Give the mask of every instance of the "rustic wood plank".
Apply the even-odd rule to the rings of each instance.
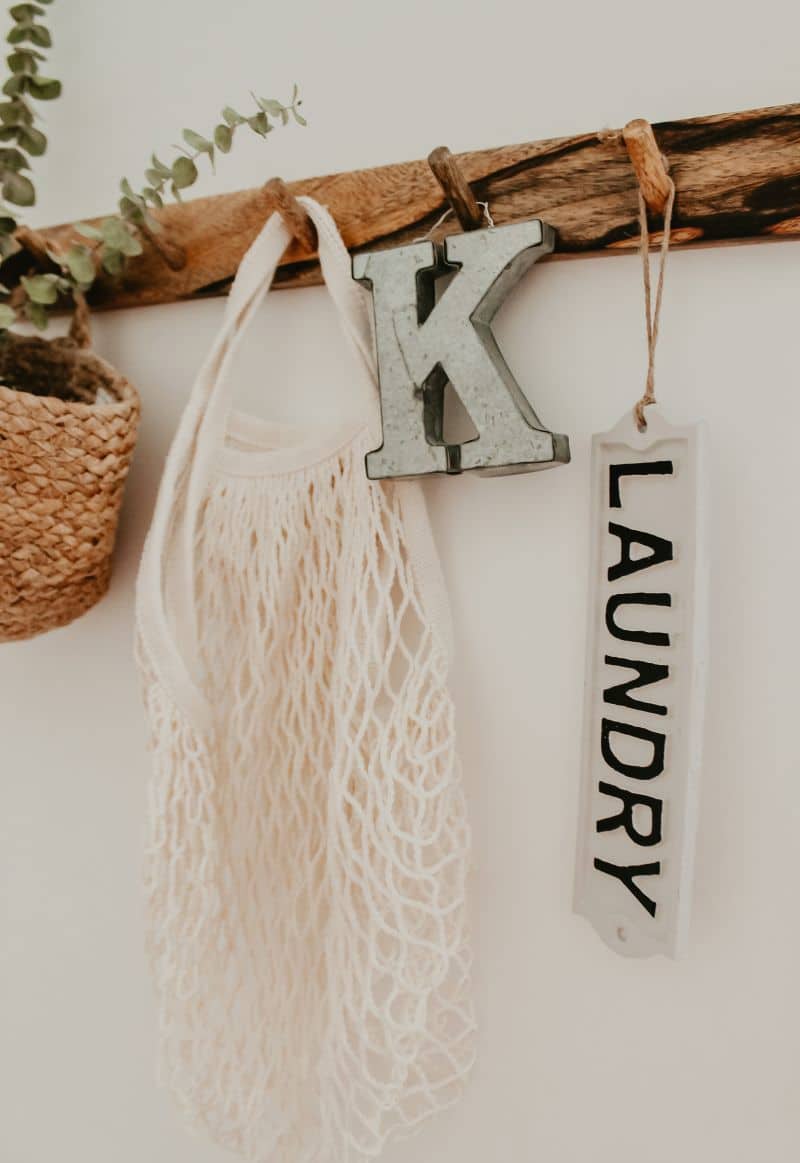
[[[653,130],[677,189],[672,240],[677,247],[800,237],[800,104],[654,124]],[[555,227],[559,237],[554,259],[623,252],[638,244],[636,181],[620,131],[604,131],[456,155],[478,201],[488,201],[496,225],[541,216]],[[99,278],[89,300],[96,309],[161,303],[225,293],[241,258],[273,207],[270,191],[264,188],[197,199],[165,208],[159,215],[171,241],[186,252],[184,268],[172,270],[149,242],[144,254],[130,263],[122,279]],[[327,205],[352,251],[398,245],[429,231],[445,208],[442,192],[426,161],[422,160],[308,179],[288,184],[292,194],[309,194]],[[295,246],[288,251],[275,285],[289,287],[319,283],[318,264]],[[67,245],[74,235],[70,226],[58,226],[44,231],[52,245]],[[440,236],[461,229],[451,218],[439,230]]]

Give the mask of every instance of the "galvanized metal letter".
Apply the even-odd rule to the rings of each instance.
[[[504,298],[536,260],[553,249],[554,231],[538,219],[526,222],[446,237],[442,247],[428,240],[395,249],[358,255],[353,260],[353,278],[370,286],[373,299],[383,427],[383,445],[366,456],[368,475],[373,479],[476,469],[489,473],[530,471],[569,461],[568,438],[545,429],[507,366],[491,330],[491,322]],[[449,446],[443,439],[443,390],[449,379],[478,431],[479,437],[463,444]],[[434,299],[434,279],[457,271],[437,303]]]

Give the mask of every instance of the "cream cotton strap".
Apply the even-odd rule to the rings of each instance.
[[[179,645],[165,610],[163,572],[169,541],[174,536],[176,517],[180,517],[179,569],[186,597],[194,593],[194,538],[197,515],[214,460],[224,440],[233,394],[232,368],[241,342],[269,290],[279,262],[293,237],[278,212],[271,216],[241,261],[227,300],[221,328],[199,374],[167,460],[140,576],[141,606],[154,625],[158,657],[177,698],[190,707],[195,718],[208,718],[209,709],[191,674],[200,668],[196,647],[195,603],[190,597],[183,618],[183,645]],[[349,255],[327,210],[311,198],[300,198],[317,228],[321,269],[345,333],[359,361],[365,419],[375,443],[380,442],[380,415],[367,293],[352,280]]]
[[[233,383],[230,372],[241,341],[272,283],[277,266],[290,238],[287,227],[276,213],[271,218],[242,261],[229,296],[219,344],[222,356],[205,404],[188,490],[187,529],[191,538],[192,515],[196,514],[201,495],[206,485],[209,465],[224,439],[232,403]],[[320,262],[325,284],[337,309],[344,330],[367,372],[364,401],[365,419],[371,422],[374,434],[378,431],[378,400],[374,382],[375,372],[365,293],[351,278],[349,255],[328,212],[311,198],[300,198],[317,229]]]

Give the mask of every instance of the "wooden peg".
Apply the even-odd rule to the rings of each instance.
[[[153,230],[144,223],[139,222],[138,229],[170,269],[177,272],[185,268],[187,260],[186,252],[183,247],[173,241],[164,234]]]
[[[430,167],[462,229],[466,231],[477,229],[484,225],[484,214],[475,197],[456,160],[447,147],[441,146],[433,150],[428,157]]]
[[[42,270],[49,271],[59,268],[48,252],[47,239],[38,232],[24,225],[16,228],[14,235],[17,242],[31,257]]]
[[[639,118],[629,122],[622,130],[623,138],[643,196],[648,209],[655,214],[662,214],[664,210],[672,188],[672,182],[668,173],[668,163],[660,151],[651,126],[647,120]]]
[[[318,242],[316,228],[309,215],[281,178],[276,177],[267,182],[264,188],[272,200],[298,243],[309,255],[316,251]]]

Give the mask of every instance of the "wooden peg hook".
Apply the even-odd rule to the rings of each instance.
[[[309,215],[281,178],[276,177],[266,183],[264,189],[281,215],[296,241],[309,256],[316,251],[318,243],[316,228]]]
[[[477,229],[484,225],[484,214],[476,199],[455,158],[446,146],[439,146],[428,155],[428,163],[447,200],[449,205],[463,229],[467,231]]]
[[[668,172],[668,163],[660,151],[650,124],[646,119],[639,118],[631,121],[623,128],[622,133],[628,154],[648,210],[655,214],[663,214],[673,184]]]

